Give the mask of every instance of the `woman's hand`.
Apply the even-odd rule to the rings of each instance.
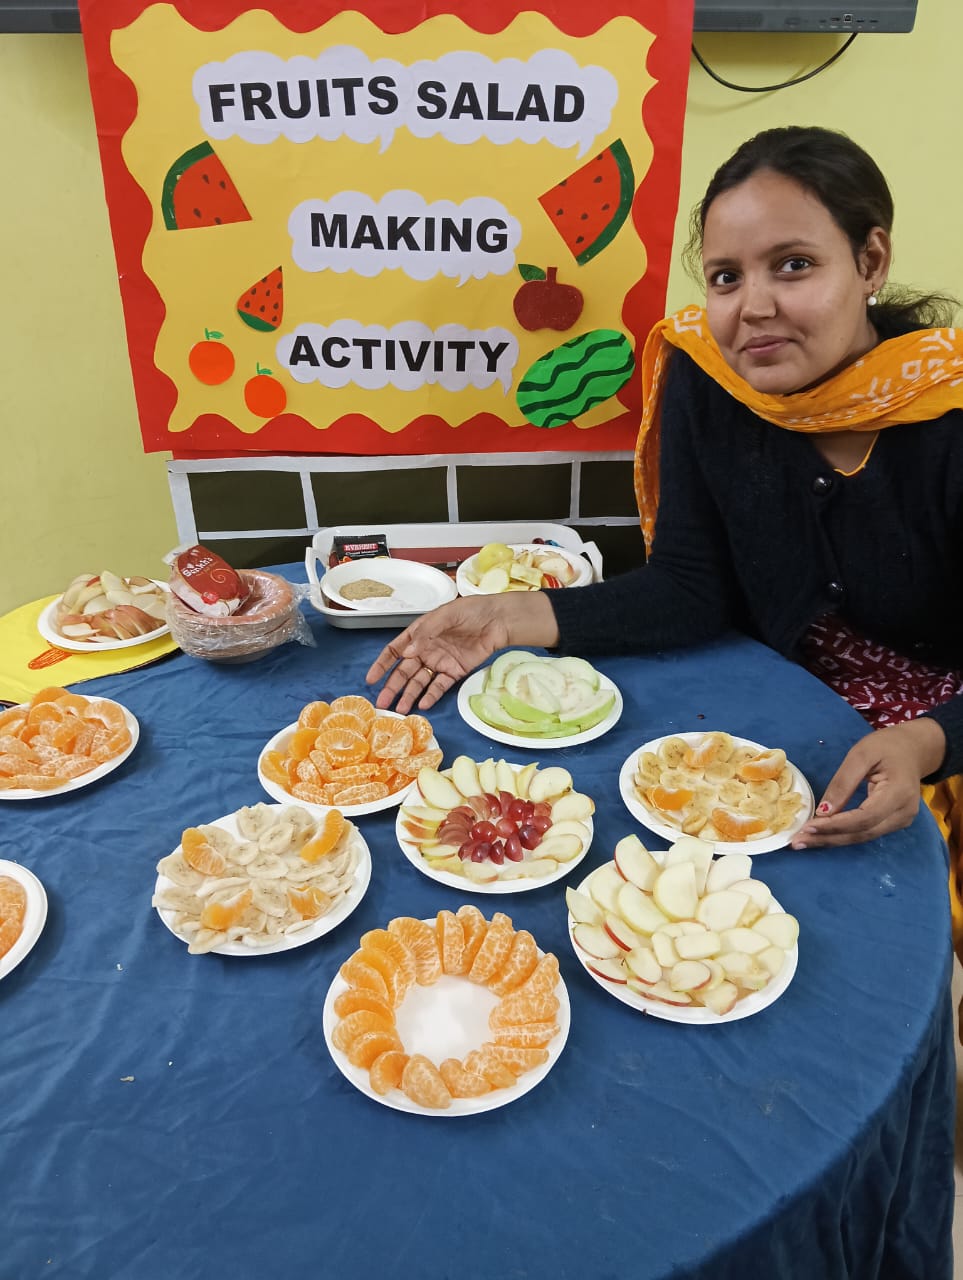
[[[812,820],[803,827],[791,843],[794,849],[842,845],[870,840],[908,826],[920,808],[920,780],[938,769],[944,758],[946,746],[943,730],[935,720],[924,718],[875,731],[862,739],[849,751],[825,791]],[[856,809],[844,808],[863,780],[867,783],[867,797]]]
[[[429,709],[452,685],[486,660],[496,650],[511,645],[551,646],[558,641],[558,629],[548,597],[539,592],[519,592],[502,595],[461,597],[422,616],[385,647],[367,672],[366,683],[373,684],[390,672],[376,705],[386,709],[397,698],[397,710],[406,714],[416,702],[420,709]]]

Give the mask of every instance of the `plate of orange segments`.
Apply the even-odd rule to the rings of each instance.
[[[429,721],[423,716],[376,709],[367,698],[347,694],[330,702],[316,701],[304,706],[297,721],[275,734],[260,752],[257,774],[264,789],[276,801],[301,803],[311,807],[336,807],[350,817],[384,810],[399,804],[421,768],[439,766],[443,757]]]
[[[515,929],[509,916],[496,912],[488,921],[476,906],[465,904],[456,911],[443,910],[434,918],[396,917],[385,928],[367,931],[330,986],[323,1010],[323,1032],[334,1062],[346,1079],[366,1096],[395,1110],[430,1116],[463,1116],[491,1110],[515,1101],[543,1080],[560,1056],[570,1028],[570,1005],[554,954],[541,952],[530,932]]]
[[[178,848],[159,861],[152,903],[165,926],[195,954],[209,953],[234,956],[267,955],[303,946],[330,932],[353,912],[363,897],[371,878],[371,852],[354,824],[333,808],[320,815],[299,805],[260,804],[243,808],[214,822],[185,830]]]
[[[811,787],[799,769],[787,760],[784,751],[717,730],[669,735],[646,742],[629,756],[620,769],[619,790],[626,807],[646,828],[671,841],[686,833],[712,842],[719,853],[740,851],[753,855],[783,849],[813,815],[815,802]]]

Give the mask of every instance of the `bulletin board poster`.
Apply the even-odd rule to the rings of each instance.
[[[325,0],[267,0],[257,7],[240,0],[80,0],[81,18],[144,449],[172,451],[179,457],[256,453],[395,454],[613,450],[633,447],[640,414],[639,357],[646,332],[663,315],[677,200],[694,0],[543,0],[523,9],[508,0],[473,3],[367,0],[361,13]]]

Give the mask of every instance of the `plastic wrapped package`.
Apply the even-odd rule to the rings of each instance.
[[[310,646],[316,642],[300,610],[300,598],[307,588],[300,589],[279,576],[259,569],[237,571],[250,592],[234,613],[227,616],[212,616],[193,611],[173,591],[167,599],[167,615],[172,637],[185,653],[216,662],[239,663],[256,660],[291,639]]]

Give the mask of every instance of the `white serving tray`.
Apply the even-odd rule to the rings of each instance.
[[[328,567],[328,561],[335,536],[355,537],[373,533],[385,534],[391,555],[404,559],[406,551],[438,547],[453,553],[448,558],[462,561],[488,542],[524,543],[539,539],[549,540],[586,558],[592,569],[591,581],[602,581],[602,555],[596,543],[583,541],[577,531],[565,525],[543,521],[487,521],[459,523],[418,523],[342,525],[319,529],[306,551],[305,564],[310,586],[309,598],[313,607],[327,618],[331,625],[344,628],[390,628],[406,626],[420,614],[416,611],[397,611],[376,614],[331,608],[321,591],[320,581]]]

